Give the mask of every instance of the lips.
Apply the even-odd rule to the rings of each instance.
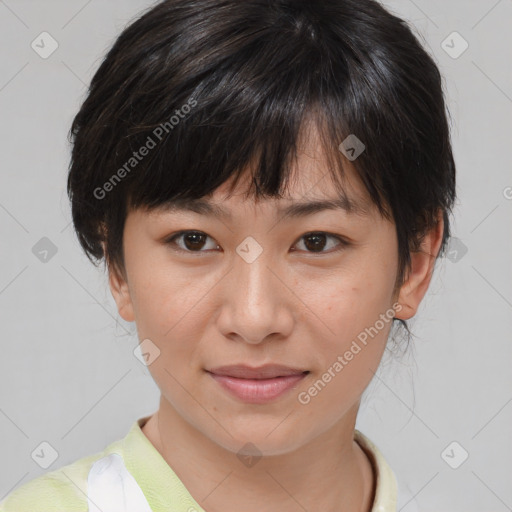
[[[260,379],[270,379],[280,377],[285,377],[309,373],[309,371],[295,367],[273,364],[268,364],[258,367],[252,367],[245,365],[236,365],[222,366],[211,368],[208,372],[216,375],[242,379],[251,379],[255,380]]]
[[[213,368],[207,372],[221,387],[233,397],[245,403],[254,404],[266,404],[283,397],[298,385],[310,372],[299,368],[280,365],[269,364],[255,368],[244,365],[233,365]]]

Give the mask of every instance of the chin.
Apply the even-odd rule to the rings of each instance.
[[[225,421],[221,423],[229,433],[229,435],[222,427],[213,440],[222,447],[232,452],[238,456],[249,455],[272,456],[285,454],[295,450],[306,442],[296,435],[296,429],[291,429],[291,424],[286,425],[286,421],[282,423],[283,417],[278,419],[269,417],[265,420],[257,421],[253,420],[249,427],[246,422],[242,422],[237,425],[232,425]]]

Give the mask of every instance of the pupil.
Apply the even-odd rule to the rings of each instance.
[[[204,240],[200,240],[204,238],[204,235],[203,235],[199,233],[188,233],[184,238],[185,244],[188,250],[189,249],[197,249],[202,247],[202,243],[204,243]],[[188,242],[192,241],[192,243],[191,244]],[[198,246],[197,246],[193,244],[198,244]]]
[[[325,245],[325,240],[326,236],[322,234],[314,234],[306,237],[306,242],[305,244],[309,251],[310,250],[317,250],[321,251]],[[309,244],[308,241],[310,240],[314,240],[313,244]]]

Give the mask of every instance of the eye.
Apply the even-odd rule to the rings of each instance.
[[[207,252],[199,250],[205,245],[205,240],[207,239],[214,240],[206,234],[202,232],[198,231],[182,231],[172,236],[166,240],[166,243],[172,245],[177,245],[179,249],[175,249],[187,252]],[[216,249],[219,246],[216,244],[214,242],[210,248]],[[177,240],[181,240],[182,244],[175,242]]]
[[[349,242],[339,236],[323,232],[311,232],[301,236],[301,241],[297,245],[301,244],[303,239],[306,242],[302,244],[306,247],[307,252],[320,253],[330,253],[339,251],[350,245]],[[339,243],[334,245],[334,250],[327,251],[323,250],[326,246],[332,248],[333,244],[328,244],[327,239],[335,240]]]
[[[182,231],[177,233],[166,239],[165,243],[177,247],[175,250],[184,252],[195,253],[207,252],[209,250],[214,250],[219,248],[212,238],[202,231]],[[301,236],[298,246],[302,243],[305,248],[306,252],[319,253],[330,253],[340,251],[351,244],[347,241],[339,236],[323,232],[311,232]],[[338,244],[329,243],[328,239],[338,241]],[[208,239],[212,241],[209,248],[206,242]],[[331,249],[335,250],[324,250],[326,248]],[[293,251],[297,250],[292,248]]]

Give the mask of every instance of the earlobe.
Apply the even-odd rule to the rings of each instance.
[[[402,284],[397,301],[402,307],[400,311],[394,317],[405,320],[412,318],[416,313],[422,300],[428,289],[431,279],[437,255],[441,245],[444,227],[443,216],[442,212],[439,213],[437,224],[426,233],[423,239],[419,250],[411,253],[411,261],[410,270],[404,283]]]
[[[121,274],[116,265],[112,264],[106,252],[106,245],[105,241],[106,235],[106,227],[102,224],[104,239],[101,243],[106,264],[108,270],[109,282],[109,286],[113,297],[116,303],[119,314],[125,321],[130,322],[135,321],[133,306],[127,280],[121,276]]]
[[[109,283],[112,295],[116,303],[119,314],[126,322],[131,322],[135,320],[132,301],[127,281],[114,269],[109,268]]]

